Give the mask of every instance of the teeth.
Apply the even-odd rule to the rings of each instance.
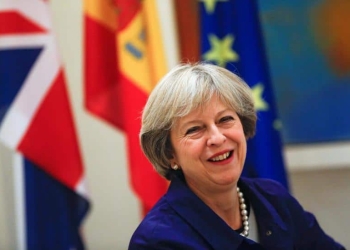
[[[216,157],[212,158],[211,161],[220,161],[228,158],[228,157],[230,153],[228,152],[226,153],[225,153]]]

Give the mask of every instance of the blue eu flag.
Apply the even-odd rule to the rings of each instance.
[[[279,131],[281,124],[276,115],[276,111],[264,48],[259,19],[257,4],[255,0],[201,0],[200,8],[201,24],[201,46],[202,60],[211,62],[226,68],[242,77],[251,87],[258,116],[257,127],[257,132],[254,138],[248,141],[248,150],[243,175],[250,177],[260,177],[273,179],[281,183],[288,189],[288,182],[282,155],[282,146]]]

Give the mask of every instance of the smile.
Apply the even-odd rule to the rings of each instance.
[[[210,159],[208,160],[211,161],[215,162],[224,160],[228,158],[232,155],[232,151],[228,152],[227,152],[223,154]]]

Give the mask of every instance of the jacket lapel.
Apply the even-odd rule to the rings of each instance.
[[[232,249],[238,249],[244,238],[233,230],[216,214],[201,200],[189,189],[184,180],[179,177],[174,177],[171,183],[168,191],[166,195],[166,198],[171,207],[178,213],[180,217],[204,238],[213,249],[227,249],[228,245]],[[219,232],[216,230],[220,228]]]
[[[262,245],[268,249],[289,249],[293,244],[292,240],[291,233],[288,228],[284,221],[280,215],[282,211],[283,217],[284,216],[288,216],[287,212],[289,208],[285,208],[285,210],[281,211],[277,211],[275,208],[281,206],[281,204],[275,205],[284,201],[277,194],[270,195],[265,192],[270,188],[267,186],[265,187],[263,183],[256,185],[254,180],[247,179],[245,178],[241,178],[238,184],[245,196],[249,199],[250,203],[254,210],[257,222],[259,235],[259,240]]]

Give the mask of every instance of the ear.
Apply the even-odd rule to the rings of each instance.
[[[172,163],[172,165],[175,164],[177,161],[177,157],[174,150],[173,149],[171,145],[167,153],[167,157],[171,165]]]
[[[171,167],[171,169],[174,165],[178,165],[179,167],[179,162],[175,154],[173,152],[172,156],[173,157],[169,159],[169,163]]]
[[[173,158],[169,159],[169,162],[172,167],[174,165],[178,163],[175,162],[177,162],[174,156]]]

